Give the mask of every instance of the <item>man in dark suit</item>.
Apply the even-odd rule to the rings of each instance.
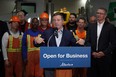
[[[51,28],[47,30],[43,33],[42,38],[37,38],[35,39],[36,43],[41,44],[42,43],[46,46],[51,47],[55,47],[70,46],[76,46],[76,42],[77,42],[73,35],[70,31],[64,29],[63,26],[63,21],[64,23],[63,16],[59,13],[57,13],[53,15],[53,24],[55,27],[56,28]],[[55,69],[45,69],[45,77],[55,77]],[[82,44],[80,41],[77,43],[81,43]]]
[[[0,21],[0,77],[4,77],[4,62],[2,52],[1,40],[4,33],[8,30],[7,23],[2,21]]]
[[[87,32],[87,36],[85,44],[88,45],[92,46],[91,47],[91,49],[92,53],[91,51],[92,56],[90,57],[92,57],[91,62],[91,68],[88,69],[88,76],[86,77],[111,77],[111,69],[110,71],[111,65],[111,55],[112,51],[116,48],[116,34],[114,25],[111,24],[105,20],[107,14],[107,10],[104,8],[99,8],[96,13],[97,21],[97,22],[93,24],[89,24],[89,27]]]

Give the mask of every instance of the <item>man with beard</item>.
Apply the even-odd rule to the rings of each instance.
[[[75,13],[71,13],[69,19],[69,21],[66,25],[66,29],[72,31],[70,32],[74,32],[75,31],[77,27],[76,23],[76,19],[77,17]]]

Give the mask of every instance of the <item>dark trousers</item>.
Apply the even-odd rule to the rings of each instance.
[[[0,77],[5,77],[5,73],[4,66],[4,62],[1,51],[0,53]]]
[[[112,76],[110,77],[116,77],[116,71],[115,73],[116,69],[116,49],[114,52],[113,50],[112,57],[112,61],[111,70],[111,74]]]
[[[48,69],[50,68],[46,69],[48,68],[44,69],[44,76],[47,77],[55,77],[55,69],[50,69],[52,68]]]
[[[97,58],[98,59],[92,58],[91,62],[91,66],[92,67],[88,68],[87,73],[87,77],[111,77],[111,56],[106,56],[108,57],[104,57],[99,59]]]

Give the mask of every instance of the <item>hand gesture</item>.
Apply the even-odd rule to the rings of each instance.
[[[44,43],[44,39],[40,37],[36,37],[35,40],[35,42],[39,44]]]
[[[75,43],[78,43],[80,45],[84,45],[85,41],[84,39],[80,39]]]

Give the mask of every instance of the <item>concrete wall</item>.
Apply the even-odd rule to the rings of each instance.
[[[52,0],[52,1],[54,5],[54,10],[59,10],[64,7],[66,7],[68,11],[77,13],[78,12],[78,8],[85,7],[85,3],[82,2],[87,0]],[[0,11],[1,9],[0,14],[0,19],[3,20],[9,20],[9,19],[12,15],[12,13],[10,12],[12,12],[15,5],[15,0],[0,0],[0,4],[1,2],[0,7]],[[97,13],[96,12],[97,8],[102,7],[104,7],[108,9],[110,1],[111,2],[115,2],[116,0],[90,0],[90,4],[91,6],[89,15]],[[45,11],[46,6],[46,2],[48,2],[48,0],[22,0],[25,2],[33,2],[34,3],[35,1],[36,5],[36,13],[30,14],[26,17],[28,18],[29,17],[38,17],[40,14],[41,13],[44,11]]]
[[[68,11],[72,12],[76,12],[74,13],[78,12],[78,8],[82,7],[83,5],[84,7],[84,3],[82,1],[84,0],[72,0],[74,1],[70,0],[53,0],[54,6],[54,10],[60,10],[60,8],[66,7]],[[1,11],[0,12],[0,19],[3,20],[8,21],[12,15],[12,12],[16,4],[15,5],[15,0],[0,0],[0,4],[1,2],[0,7]],[[41,13],[44,11],[45,11],[46,6],[46,2],[49,0],[21,0],[24,2],[29,2],[36,3],[36,13],[30,14],[26,17],[28,18],[29,17],[38,17],[40,14]]]
[[[103,7],[107,9],[108,11],[110,2],[116,2],[116,0],[90,0],[91,10],[90,9],[90,14],[88,15],[95,15],[97,9],[101,7]],[[110,22],[116,26],[116,21],[112,21]]]
[[[1,0],[0,3],[0,11],[1,9],[0,14],[0,20],[8,21],[12,15],[12,12],[16,4],[15,5],[15,0]],[[23,0],[23,2],[32,3],[30,2],[35,3],[36,3],[36,13],[34,13],[28,14],[27,18],[31,17],[31,18],[35,17],[39,17],[40,13],[42,13],[45,9],[45,4],[44,0]]]
[[[15,0],[1,0],[0,3],[0,19],[3,20],[8,20],[12,15],[12,11],[15,5]]]
[[[97,9],[101,7],[103,7],[107,9],[108,11],[109,4],[111,0],[90,0],[91,10],[90,14],[91,12],[91,14],[95,14]]]
[[[78,12],[78,8],[83,7],[85,7],[85,4],[82,2],[87,0],[53,0],[54,6],[54,10],[57,11],[64,7],[66,7],[68,11],[77,13]]]

